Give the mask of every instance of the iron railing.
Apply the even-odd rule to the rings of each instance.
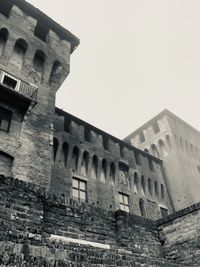
[[[18,93],[23,95],[34,100],[35,102],[37,99],[38,91],[38,87],[30,83],[24,81],[16,77],[5,71],[1,69],[0,70],[0,83],[6,85],[10,89],[18,92]]]

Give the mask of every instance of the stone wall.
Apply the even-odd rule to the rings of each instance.
[[[64,197],[47,194],[43,188],[15,179],[2,176],[0,178],[0,262],[1,266],[75,266],[140,266],[180,266],[171,260],[165,259],[162,254],[157,228],[154,222],[135,215],[131,215],[121,211],[113,212],[104,210],[85,203],[78,203]]]
[[[200,249],[199,245],[200,237],[200,203],[191,206],[168,216],[158,221],[157,222],[158,227],[160,234],[160,239],[163,245],[162,252],[163,250],[163,256],[167,259],[171,259],[176,261],[181,267],[183,263],[184,265],[193,267],[200,266]]]
[[[161,206],[171,213],[172,209],[168,194],[164,176],[162,170],[162,161],[138,149],[133,147],[114,137],[61,110],[56,109],[54,124],[54,133],[55,145],[54,160],[52,166],[51,191],[56,194],[58,193],[63,194],[68,198],[72,197],[72,178],[77,178],[87,183],[87,198],[88,202],[97,206],[102,207],[108,210],[117,211],[120,207],[118,192],[123,193],[129,197],[130,212],[141,216],[139,203],[141,199],[144,201],[146,217],[154,220],[162,217],[161,210]],[[93,162],[94,156],[97,160],[97,171],[95,175],[93,168]],[[75,167],[74,160],[75,160],[74,149],[76,149],[77,162]],[[112,165],[115,173],[111,175]],[[86,159],[83,155],[87,155]]]

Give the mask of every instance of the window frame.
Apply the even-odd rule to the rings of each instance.
[[[87,202],[87,182],[85,180],[77,178],[78,177],[73,177],[72,180],[72,197],[73,199],[78,201],[79,202]],[[81,192],[84,192],[85,194],[85,199],[81,198],[80,195]],[[78,197],[74,196],[73,192],[74,190],[78,191]],[[75,179],[78,183],[78,184],[77,188],[74,184]],[[81,185],[82,182],[85,186],[85,187],[83,190],[80,185]]]
[[[12,119],[13,113],[12,111],[1,106],[0,107],[0,131],[9,132]],[[7,129],[6,130],[2,128],[1,127],[2,120],[3,120],[7,121],[8,123]],[[8,114],[7,115],[6,117],[9,119],[5,120],[4,117],[2,115],[4,110],[4,112]]]
[[[127,194],[121,193],[123,192],[118,192],[119,202],[120,206],[120,210],[130,213],[130,206],[129,195]],[[125,196],[127,199],[127,204],[126,201],[124,199]],[[122,199],[122,200],[121,202],[120,195]],[[126,209],[126,208],[128,208],[128,212]],[[121,208],[124,207],[125,209]]]

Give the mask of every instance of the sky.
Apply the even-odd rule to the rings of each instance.
[[[31,3],[74,34],[80,39],[80,45],[71,57],[71,72],[56,95],[56,106],[121,139],[128,135],[154,116],[166,108],[174,113],[196,128],[200,130],[200,79],[200,0],[59,0],[55,1],[43,0],[28,0]]]

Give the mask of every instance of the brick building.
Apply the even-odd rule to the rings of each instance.
[[[24,0],[0,0],[0,193],[0,264],[10,266],[197,266],[200,259],[198,249],[199,231],[198,224],[200,204],[187,207],[198,201],[199,173],[198,153],[199,133],[167,110],[163,112],[129,136],[125,140],[121,140],[55,107],[55,95],[60,86],[69,73],[70,67],[70,56],[79,44],[79,40],[74,35]],[[179,231],[177,235],[173,234],[178,226]],[[190,250],[186,249],[186,240]],[[176,213],[173,211],[186,208]],[[185,240],[182,236],[186,232]]]

